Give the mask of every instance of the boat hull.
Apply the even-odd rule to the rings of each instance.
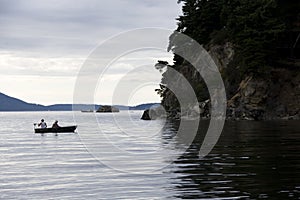
[[[35,133],[71,133],[75,131],[77,127],[78,126],[64,126],[66,127],[52,128],[36,128],[34,129]]]

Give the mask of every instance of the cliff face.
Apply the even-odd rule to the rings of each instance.
[[[208,51],[219,68],[220,72],[223,76],[224,83],[226,88],[228,104],[227,115],[227,119],[238,120],[261,120],[284,119],[300,119],[300,72],[297,66],[290,67],[282,66],[273,67],[266,75],[259,77],[253,75],[249,75],[242,79],[233,75],[224,75],[224,72],[228,67],[234,56],[234,49],[232,44],[227,43],[223,45],[212,45],[208,47]],[[201,113],[201,117],[209,117],[209,97],[201,100],[201,97],[205,96],[205,92],[198,91],[199,82],[202,89],[203,85],[200,74],[195,71],[192,67],[187,64],[182,66],[177,70],[188,79],[193,86],[195,91],[199,97]],[[163,106],[171,113],[170,116],[180,116],[180,110],[174,94],[170,91],[166,91],[162,103]],[[239,80],[238,84],[231,81],[236,81]]]
[[[295,61],[294,66],[287,67],[285,66],[272,67],[270,73],[261,77],[257,77],[253,75],[250,75],[241,80],[237,89],[236,87],[237,83],[232,83],[227,76],[223,77],[227,93],[228,102],[227,117],[230,119],[263,120],[278,119],[300,119],[300,73],[299,68]],[[234,47],[229,43],[222,45],[213,45],[209,47],[209,52],[217,65],[221,73],[228,67],[228,65],[232,60],[234,56]]]
[[[232,119],[266,120],[275,119],[300,119],[300,75],[297,71],[284,69],[275,69],[270,72],[269,78],[258,78],[251,76],[249,76],[242,81],[237,92],[228,102],[228,109],[227,116]]]
[[[260,77],[256,77],[253,75],[248,75],[240,81],[238,89],[235,87],[236,83],[232,83],[232,80],[238,80],[240,77],[231,77],[235,75],[228,74],[223,78],[227,92],[228,104],[227,115],[228,119],[241,120],[241,119],[250,120],[261,120],[284,119],[300,119],[300,73],[298,67],[294,66],[289,68],[282,66],[270,68],[269,73]],[[227,70],[228,64],[232,61],[234,54],[233,46],[228,43],[222,46],[211,46],[209,51],[218,66],[221,73]]]

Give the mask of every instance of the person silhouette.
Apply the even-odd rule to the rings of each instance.
[[[52,126],[52,128],[59,128],[60,126],[58,124],[58,120],[55,120],[55,121]]]
[[[45,119],[41,119],[41,122],[37,125],[40,126],[42,128],[47,128],[47,123],[43,120]]]

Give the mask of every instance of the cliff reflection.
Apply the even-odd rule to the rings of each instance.
[[[221,138],[211,153],[204,158],[200,159],[198,155],[209,121],[202,121],[197,136],[186,152],[179,157],[173,162],[171,167],[165,172],[175,174],[170,181],[172,186],[171,190],[177,194],[172,198],[185,199],[200,199],[205,198],[228,199],[257,199],[261,198],[284,199],[297,199],[300,195],[300,156],[299,152],[300,148],[300,134],[298,122],[294,121],[268,122],[227,122],[223,131]],[[174,132],[179,123],[169,123]]]

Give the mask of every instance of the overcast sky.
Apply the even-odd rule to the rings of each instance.
[[[73,92],[77,75],[88,57],[99,45],[113,36],[134,29],[148,27],[158,27],[172,30],[176,28],[176,19],[181,13],[181,5],[178,5],[176,0],[112,0],[108,1],[98,0],[0,0],[0,92],[13,96],[32,103],[38,103],[46,105],[58,103],[73,103]],[[136,94],[127,102],[132,105],[147,102],[158,102],[159,98],[154,91],[160,80],[160,73],[153,68],[157,59],[171,60],[173,55],[158,51],[148,51],[141,53],[137,52],[123,57],[116,61],[105,79],[106,83],[105,90],[95,91],[95,103],[104,104],[111,104],[112,91],[124,74],[137,66],[144,70],[139,72],[139,80],[145,80],[146,85],[135,89]],[[167,37],[164,45],[167,47]]]

